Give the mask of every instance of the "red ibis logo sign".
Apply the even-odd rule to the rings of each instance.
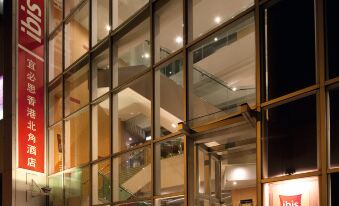
[[[18,138],[18,167],[20,168],[43,173],[44,171],[44,97],[44,14],[44,0],[18,0],[18,65],[17,71],[18,77],[17,79],[18,83]]]
[[[301,199],[302,195],[300,193],[299,195],[289,196],[287,196],[279,195],[280,201],[280,206],[301,206]]]

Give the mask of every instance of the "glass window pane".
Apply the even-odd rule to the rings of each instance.
[[[49,43],[49,54],[48,58],[49,62],[49,81],[53,80],[55,77],[62,73],[62,34],[61,30],[57,30],[57,31],[54,36],[50,38]]]
[[[53,127],[49,129],[49,148],[48,146],[49,152],[49,160],[48,158],[49,166],[49,174],[60,172],[63,170],[63,151],[62,124],[58,124]]]
[[[88,80],[89,76],[88,65],[85,65],[85,66],[78,70],[74,72],[72,71],[66,75],[65,86],[65,114],[66,116],[82,107],[88,103],[89,101],[89,82]]]
[[[337,10],[338,7],[339,9],[339,1],[335,0],[326,0],[325,3],[326,11],[325,15],[326,23],[325,22],[326,28],[327,46],[327,58],[328,74],[328,78],[334,78],[339,76],[339,42],[338,35],[339,37],[338,23],[337,19],[339,19],[339,14]]]
[[[107,36],[111,28],[109,22],[109,0],[93,0],[92,3],[92,46],[96,44]]]
[[[65,16],[69,15],[71,11],[72,12],[73,12],[72,10],[77,6],[78,6],[79,3],[83,1],[84,0],[65,0]]]
[[[216,34],[205,40],[193,48],[189,54],[189,84],[190,120],[205,116],[206,121],[212,121],[218,115],[224,115],[237,110],[239,105],[246,103],[250,105],[255,105],[255,44],[254,21],[254,17],[251,15],[237,21]]]
[[[266,101],[315,84],[315,56],[314,7],[314,0],[301,0],[297,1],[293,0],[281,0],[265,9],[266,28],[266,56]],[[286,31],[291,31],[291,35],[286,35]],[[300,11],[304,11],[302,15],[300,15]]]
[[[139,198],[149,197],[151,194],[151,147],[147,145],[147,147],[129,152],[119,156],[113,159],[113,200],[114,202],[134,199]]]
[[[191,4],[192,8],[191,7],[192,13],[191,19],[192,23],[191,27],[192,33],[190,34],[191,38],[189,39],[194,39],[198,37],[216,27],[240,13],[248,8],[254,4],[254,0],[227,0],[229,1],[221,0],[213,0],[213,4],[210,0],[191,0]]]
[[[89,112],[87,107],[85,109],[76,114],[72,116],[67,120],[65,122],[65,167],[66,169],[78,166],[85,163],[89,162],[90,153],[89,148],[89,143],[90,139],[89,138],[90,134],[89,127]]]
[[[49,186],[51,189],[49,197],[49,205],[54,206],[62,206],[64,205],[63,198],[63,177],[62,175],[58,175],[56,176],[52,176],[48,177]]]
[[[57,122],[62,119],[63,114],[62,113],[62,85],[63,84],[59,83],[49,92],[49,125],[51,125]]]
[[[85,205],[89,205],[90,181],[90,177],[89,179],[90,172],[89,167],[87,167],[83,168],[77,169],[71,172],[68,172],[64,174],[64,182],[65,192],[66,206]]]
[[[265,184],[264,187],[264,193],[263,197],[264,201],[264,206],[275,206],[279,205],[286,206],[302,206],[306,205],[313,206],[320,206],[319,199],[319,185],[317,177],[311,177],[309,178],[297,179],[293,180],[283,181]]]
[[[49,18],[49,32],[51,33],[56,27],[57,26],[61,23],[63,16],[63,0],[49,0],[49,12],[48,10]]]
[[[155,200],[155,206],[184,206],[185,204],[184,198],[183,196],[181,197],[174,197],[158,199]]]
[[[184,137],[180,137],[160,142],[155,145],[155,156],[154,154],[155,162],[155,176],[156,174],[155,186],[156,194],[159,195],[174,193],[179,192],[184,192],[184,185],[185,169],[184,161],[185,163],[184,152]]]
[[[117,28],[117,27],[128,19],[139,10],[149,2],[149,0],[112,0],[112,15],[113,29]]]
[[[183,122],[184,120],[184,96],[185,94],[183,86],[183,68],[181,56],[180,58],[176,58],[169,63],[167,63],[155,72],[156,96],[155,94],[156,102],[160,102],[160,105],[156,104],[156,116],[157,120],[155,121],[156,127],[156,137],[164,136],[178,131],[178,123]]]
[[[109,156],[110,154],[111,137],[110,134],[111,127],[110,120],[111,119],[110,112],[110,103],[109,99],[107,99],[102,102],[92,107],[92,159],[94,160]]]
[[[94,164],[92,168],[92,192],[93,204],[102,204],[107,203],[111,201],[111,160],[106,160],[96,164]]]
[[[330,112],[329,113],[330,117],[329,119],[330,129],[329,134],[330,132],[330,166],[333,167],[339,167],[339,116],[339,104],[338,106],[339,98],[339,90],[337,87],[336,89],[330,90],[329,93],[330,105],[329,103],[330,109],[329,107]]]
[[[65,63],[65,69],[72,64],[89,50],[89,3],[87,2],[76,11],[72,16],[65,26]],[[68,2],[73,2],[71,1],[65,1]]]
[[[152,111],[151,107],[152,93],[152,73],[148,73],[142,77],[135,81],[126,88],[118,93],[119,94],[113,96],[113,151],[114,153],[134,147],[142,144],[147,141],[151,140],[151,119]]]
[[[263,119],[264,126],[263,133],[264,137],[263,141],[263,169],[264,177],[270,177],[286,175],[305,172],[317,169],[317,136],[316,107],[316,96],[312,95],[301,99],[278,106],[264,111],[265,115]]]
[[[339,173],[333,173],[335,174],[331,174],[330,180],[331,178],[330,187],[331,191],[330,192],[331,196],[330,194],[330,202],[331,206],[334,206],[339,205],[339,195],[338,197],[339,191]]]
[[[103,51],[103,52],[96,56],[92,62],[92,99],[95,99],[101,96],[109,91],[111,83],[111,72],[109,64],[109,50],[107,49]]]
[[[123,204],[119,204],[116,206],[152,206],[152,203],[149,201],[143,201],[139,202],[131,202]]]
[[[150,65],[151,54],[150,51],[150,31],[149,18],[148,18],[116,42],[113,49],[113,60],[114,72],[113,76],[115,81],[113,83],[114,87],[139,74],[147,69]]]
[[[160,1],[156,6],[158,7],[154,17],[155,27],[155,61],[157,62],[162,59],[166,57],[170,54],[181,48],[183,45],[183,0],[172,0],[170,1]]]

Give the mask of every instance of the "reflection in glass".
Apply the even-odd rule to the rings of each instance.
[[[102,204],[107,203],[111,201],[111,162],[110,160],[106,160],[96,164],[94,164],[92,168],[92,192],[93,204]]]
[[[117,28],[117,27],[128,19],[144,6],[150,1],[148,0],[112,0],[112,15],[113,29]]]
[[[107,157],[110,153],[110,147],[111,143],[110,130],[111,130],[110,123],[110,103],[109,99],[107,99],[102,102],[92,107],[92,160],[101,159],[99,158]]]
[[[49,11],[48,9],[49,18],[48,16],[49,22],[49,33],[50,33],[61,23],[63,16],[63,0],[48,0],[49,4]]]
[[[183,79],[183,75],[182,58],[175,58],[175,59],[161,68],[155,72],[155,82],[156,102],[160,102],[160,107],[156,103],[156,117],[159,118],[155,121],[156,127],[156,137],[164,136],[178,131],[178,123],[183,122],[184,120],[184,96]]]
[[[180,137],[161,142],[156,144],[155,149],[155,176],[156,174],[155,186],[156,194],[160,195],[173,193],[180,192],[184,192],[184,179],[185,175],[184,173],[185,169],[184,162],[184,137]]]
[[[255,48],[254,19],[252,15],[241,19],[194,47],[189,54],[189,83],[190,92],[189,96],[190,108],[190,115],[189,119],[193,119],[213,114],[216,114],[207,118],[206,121],[211,121],[217,115],[221,116],[237,110],[239,105],[246,103],[253,106],[255,103]]]
[[[95,99],[99,97],[108,92],[111,84],[111,71],[109,65],[109,50],[107,49],[104,51],[96,56],[92,62],[92,99]]]
[[[90,154],[89,149],[89,138],[90,134],[89,127],[89,112],[87,107],[85,109],[73,115],[65,121],[65,167],[66,169],[78,166],[85,163],[89,162],[89,158]]]
[[[63,146],[62,129],[62,125],[61,123],[56,125],[49,129],[49,145],[48,149],[49,153],[49,157],[48,161],[49,165],[49,174],[60,172],[63,170]]]
[[[159,7],[155,13],[154,19],[155,25],[155,60],[156,62],[166,57],[170,54],[181,48],[183,45],[183,0],[172,0],[170,1],[161,1],[155,6]]]
[[[197,185],[196,200],[197,205],[205,205],[211,203],[211,205],[237,205],[246,204],[240,200],[247,200],[248,205],[257,205],[256,196],[257,193],[256,188],[256,129],[245,121],[237,123],[237,126],[232,127],[221,130],[211,132],[198,136],[199,141],[196,145],[196,166],[197,176],[196,181]],[[208,196],[210,201],[205,201]]]
[[[115,45],[113,45],[113,68],[114,72],[113,76],[115,79],[113,87],[115,87],[117,83],[120,84],[124,82],[132,77],[137,75],[146,70],[150,65],[151,56],[150,47],[150,31],[149,18],[148,18],[117,41]]]
[[[183,200],[185,200],[183,196],[179,196],[181,197],[174,197],[158,199],[155,200],[155,206],[183,206],[185,205],[185,201]]]
[[[264,177],[270,177],[288,175],[310,171],[317,169],[317,141],[316,98],[315,94],[307,97],[272,108],[265,110],[263,120],[264,125],[263,132],[263,173]]]
[[[191,35],[191,40],[196,38],[216,27],[227,21],[248,8],[254,4],[254,0],[227,0],[229,1],[221,0],[213,0],[213,3],[209,0],[191,0],[192,9],[192,14],[191,18],[192,24],[192,29],[193,33]]]
[[[86,65],[77,71],[73,72],[73,71],[69,72],[66,76],[65,85],[65,114],[66,116],[84,106],[85,105],[89,102],[89,84],[88,80],[89,76],[88,65]]]
[[[330,166],[333,167],[339,167],[339,149],[338,151],[339,145],[339,104],[338,106],[339,98],[339,90],[337,87],[336,89],[330,90],[329,93],[329,101],[330,99],[329,108],[330,113],[329,111],[330,118],[329,116],[330,132],[329,130],[330,136]]]
[[[282,1],[278,1],[266,8],[265,13],[265,32],[266,30],[265,42],[266,46],[265,51],[266,72],[265,70],[266,81],[261,81],[266,84],[266,101],[273,99],[306,87],[315,84],[316,75],[315,56],[315,41],[314,2],[311,0],[302,0],[298,1],[292,0],[284,0]],[[292,31],[294,35],[285,35],[285,31]],[[302,15],[300,15],[300,11],[304,11]],[[298,15],[298,18],[293,18]]]
[[[62,175],[58,175],[56,176],[52,176],[48,177],[48,184],[51,189],[51,191],[49,197],[49,205],[54,206],[62,206],[64,205],[63,200],[63,177]]]
[[[50,81],[54,79],[57,76],[62,73],[62,30],[60,29],[56,31],[56,33],[52,36],[54,37],[50,37],[48,48],[49,48],[49,53],[48,57],[49,65],[49,76],[48,80]]]
[[[89,50],[89,5],[88,1],[78,9],[66,23],[65,28],[65,69],[73,63]],[[65,2],[71,2],[75,0],[68,0]]]
[[[73,172],[68,172],[64,174],[64,182],[66,206],[76,206],[89,205],[90,181],[90,177],[89,179],[90,172],[89,167],[84,167],[86,168],[82,168],[71,171]]]
[[[142,144],[147,141],[151,140],[151,116],[152,112],[151,110],[152,88],[152,73],[147,73],[147,74],[135,81],[126,88],[118,93],[119,94],[113,96],[113,151],[114,153],[134,147]]]
[[[147,197],[151,195],[151,147],[148,146],[143,148],[132,151],[119,156],[113,159],[113,200],[114,202],[139,198]]]
[[[92,10],[92,46],[96,45],[99,42],[106,37],[111,29],[109,22],[109,0],[92,0],[92,6],[91,4]]]
[[[49,92],[49,125],[51,125],[57,122],[62,119],[62,83],[58,84]]]

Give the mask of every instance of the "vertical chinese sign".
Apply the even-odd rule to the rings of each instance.
[[[24,169],[44,173],[44,40],[44,0],[18,0],[18,51],[18,79],[17,77],[18,85],[18,167]]]

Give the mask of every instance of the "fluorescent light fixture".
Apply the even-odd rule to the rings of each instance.
[[[204,144],[208,147],[210,147],[219,146],[220,144],[218,142],[214,141],[210,142]]]

